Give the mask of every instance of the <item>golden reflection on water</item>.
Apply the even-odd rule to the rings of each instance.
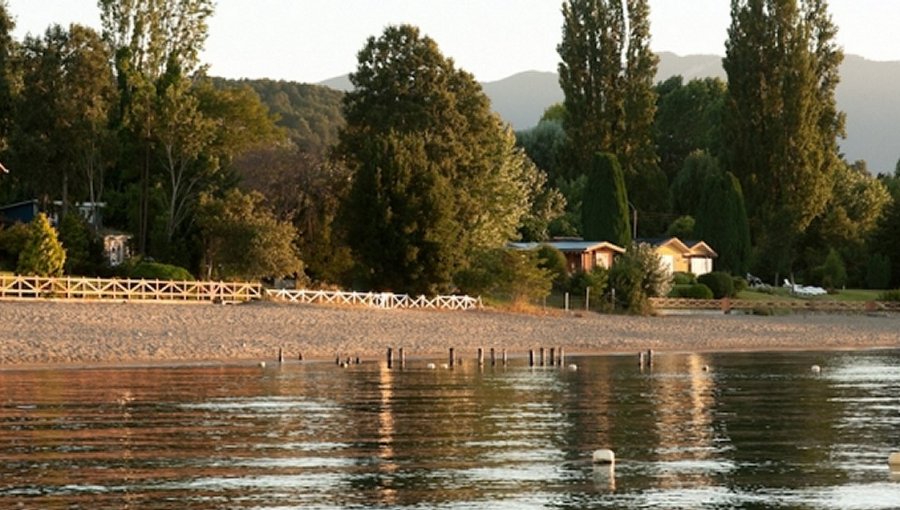
[[[395,428],[393,409],[394,393],[394,371],[387,368],[387,363],[379,363],[379,381],[380,405],[378,416],[378,437],[379,451],[378,455],[382,461],[378,463],[378,471],[389,479],[398,470],[398,466],[395,462],[394,440]],[[377,488],[379,502],[385,505],[395,505],[397,501],[397,490],[381,482]]]
[[[703,369],[711,363],[703,354],[691,354],[685,357],[667,356],[657,358],[652,379],[658,444],[657,455],[661,461],[678,463],[683,467],[685,463],[709,461],[720,455],[715,446],[715,435],[713,427],[714,381],[711,373]],[[708,469],[693,469],[687,470],[665,469],[660,476],[660,484],[664,487],[680,487],[689,482],[695,486],[712,486],[717,482]]]

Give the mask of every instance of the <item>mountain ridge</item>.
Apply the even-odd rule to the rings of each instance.
[[[865,160],[872,172],[892,173],[900,154],[900,104],[895,88],[900,81],[900,61],[872,61],[856,55],[846,55],[841,68],[841,81],[836,92],[839,109],[845,113],[847,137],[839,144],[848,161]],[[563,99],[556,72],[545,71],[524,71],[499,80],[480,83],[496,112],[516,130],[528,129],[536,124],[547,107]],[[686,81],[697,78],[715,77],[726,79],[720,55],[679,55],[669,52],[660,52],[656,81],[661,81],[680,74]],[[337,90],[346,91],[353,89],[347,74],[317,83]]]

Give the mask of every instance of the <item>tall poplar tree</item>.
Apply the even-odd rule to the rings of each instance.
[[[564,20],[562,40],[558,47],[560,57],[559,74],[566,112],[564,127],[568,136],[569,174],[573,177],[587,172],[595,152],[607,152],[615,154],[621,163],[629,193],[640,212],[659,212],[667,208],[667,181],[659,169],[654,140],[654,117],[656,109],[656,93],[653,86],[658,59],[650,49],[649,6],[647,0],[567,0],[562,7]]]
[[[834,41],[836,29],[831,20],[826,0],[731,0],[732,20],[723,63],[729,81],[724,124],[724,154],[727,164],[741,181],[746,198],[752,233],[761,252],[760,259],[771,265],[760,269],[779,275],[789,272],[797,255],[799,236],[825,208],[831,195],[835,169],[840,162],[837,139],[843,135],[844,117],[837,110],[834,94],[838,81],[838,68],[844,56]]]

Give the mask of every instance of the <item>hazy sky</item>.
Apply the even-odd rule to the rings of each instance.
[[[219,0],[203,58],[211,67],[211,74],[232,78],[267,78],[317,82],[355,70],[356,55],[368,36],[379,34],[386,24],[412,22],[437,41],[444,54],[482,81],[496,80],[524,70],[555,71],[558,59],[555,49],[560,39],[560,0]],[[723,55],[729,16],[729,0],[651,0],[653,48],[658,51],[671,51],[682,55],[699,53]],[[847,52],[875,60],[900,60],[900,33],[895,26],[900,17],[900,0],[831,0],[831,13],[840,30],[838,40]],[[6,0],[17,21],[17,35],[42,33],[50,23],[68,24],[74,22],[99,27],[99,15],[95,0]]]

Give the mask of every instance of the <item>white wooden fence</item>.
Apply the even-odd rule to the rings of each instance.
[[[116,301],[128,300],[143,301],[228,302],[244,302],[262,298],[262,285],[255,283],[201,282],[153,280],[116,279],[18,276],[0,275],[0,299],[25,299],[32,298]]]
[[[391,309],[429,309],[466,310],[480,308],[482,304],[481,299],[468,296],[438,296],[431,298],[425,296],[413,297],[404,294],[347,292],[335,291],[287,290],[278,290],[266,289],[266,294],[274,300],[306,304],[323,304],[352,305]]]
[[[84,278],[63,277],[59,278],[24,276],[0,275],[0,299],[58,299],[112,301],[165,301],[238,303],[266,298],[289,303],[351,305],[390,309],[428,309],[467,310],[482,307],[481,299],[467,296],[438,296],[431,298],[421,296],[414,298],[402,294],[296,290],[280,290],[264,289],[259,283],[225,282],[213,282]]]

